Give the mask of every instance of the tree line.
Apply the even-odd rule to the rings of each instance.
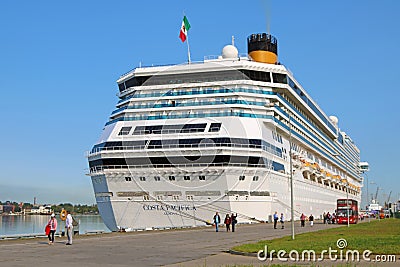
[[[51,205],[52,210],[56,213],[60,213],[63,209],[67,210],[74,214],[98,214],[98,209],[96,204],[88,205],[82,205],[80,204],[74,205],[70,203],[63,203],[55,205]],[[14,212],[20,212],[24,210],[31,209],[36,206],[30,203],[21,203],[23,202],[18,203],[14,201],[6,201],[4,202],[0,201],[0,205],[14,206],[13,207]]]

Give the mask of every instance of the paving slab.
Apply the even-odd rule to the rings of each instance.
[[[286,223],[286,229],[273,229],[271,224],[262,223],[249,225],[238,225],[236,233],[221,231],[217,233],[212,227],[206,227],[190,229],[159,231],[149,231],[129,233],[114,233],[95,235],[83,235],[74,238],[71,246],[65,245],[66,238],[57,237],[54,245],[48,245],[47,239],[8,240],[0,241],[0,266],[14,267],[19,266],[55,266],[59,267],[84,266],[209,266],[233,266],[237,264],[251,264],[255,266],[259,263],[258,258],[233,255],[226,252],[235,245],[249,242],[253,242],[263,239],[270,239],[290,235],[290,223]],[[312,227],[301,227],[296,223],[295,232],[299,233],[341,226],[333,225],[316,224]]]

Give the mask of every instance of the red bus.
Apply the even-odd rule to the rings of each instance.
[[[337,201],[337,205],[336,220],[338,224],[347,224],[347,221],[349,217],[349,223],[352,224],[356,224],[358,221],[358,203],[356,200],[350,199],[338,199]]]

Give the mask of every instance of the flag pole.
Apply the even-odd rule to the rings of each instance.
[[[189,40],[188,35],[188,31],[187,33],[186,40],[187,44],[188,56],[188,62],[190,65],[191,61],[190,52]]]
[[[185,39],[181,38],[184,43],[186,40],[187,45],[188,57],[188,61],[189,65],[191,63],[190,50],[189,40],[188,36],[188,32],[190,28],[190,25],[186,17],[185,12],[183,12],[184,17],[182,26],[181,31],[183,30],[184,31],[183,34],[185,35]]]

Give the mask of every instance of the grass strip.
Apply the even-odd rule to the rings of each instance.
[[[382,220],[374,220],[370,222],[360,223],[359,224],[335,228],[300,234],[296,235],[294,240],[289,236],[271,240],[262,240],[256,243],[245,244],[233,247],[232,250],[250,253],[256,253],[260,250],[264,249],[266,244],[268,247],[268,251],[275,250],[275,251],[282,250],[288,251],[295,250],[299,251],[308,250],[313,250],[317,253],[321,253],[321,251],[326,250],[330,247],[333,249],[338,249],[337,243],[338,239],[345,239],[347,243],[346,250],[357,250],[361,252],[365,250],[370,250],[374,254],[393,254],[400,255],[400,219],[384,219]]]

